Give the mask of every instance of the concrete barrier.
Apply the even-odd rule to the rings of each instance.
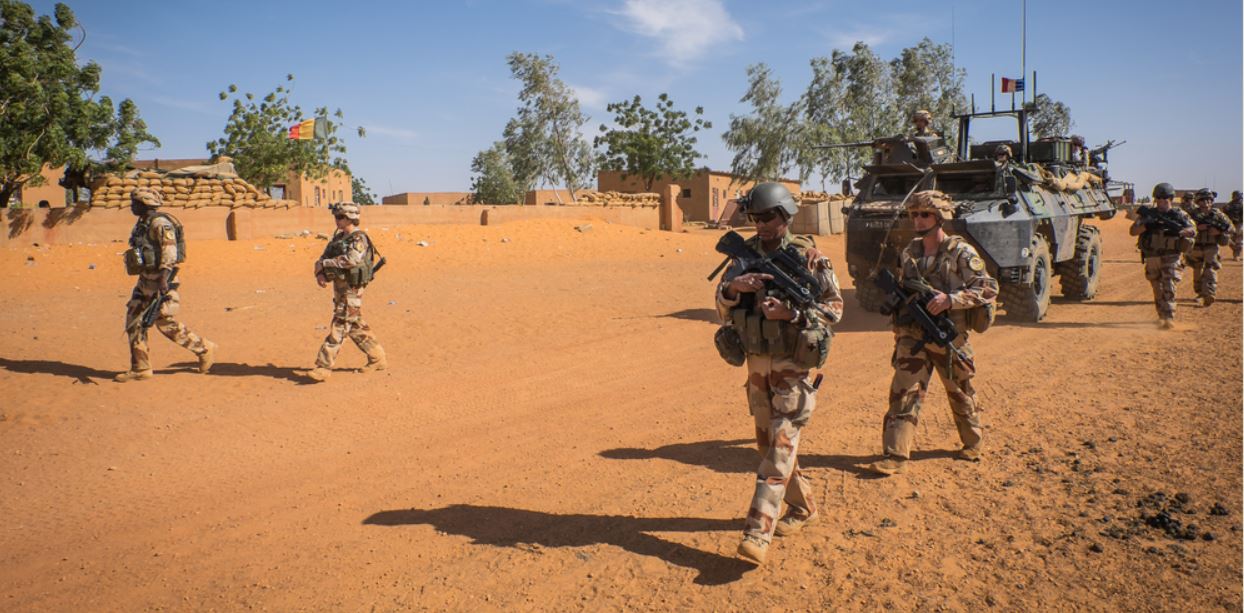
[[[659,207],[639,207],[488,205],[423,205],[417,206],[366,206],[362,208],[363,227],[435,224],[460,224],[479,225],[485,218],[488,225],[536,219],[594,220],[628,226],[655,229],[660,227]],[[135,219],[128,209],[105,209],[97,207],[80,206],[63,209],[2,209],[3,230],[0,234],[0,246],[28,246],[34,243],[47,244],[102,243],[127,240]],[[301,231],[331,232],[334,226],[328,209],[309,207],[281,209],[205,207],[201,208],[170,208],[169,212],[182,222],[188,240],[210,239],[245,240]]]

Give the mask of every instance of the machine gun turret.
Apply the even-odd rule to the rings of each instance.
[[[912,164],[922,168],[935,164],[941,164],[955,161],[955,153],[940,135],[924,135],[910,136],[898,135],[898,136],[878,138],[874,140],[820,145],[813,148],[820,149],[834,149],[863,147],[867,146],[873,149],[872,165],[890,164],[895,165]]]

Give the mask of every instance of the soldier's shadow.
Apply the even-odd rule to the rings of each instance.
[[[504,547],[516,547],[527,544],[553,548],[589,546],[595,544],[611,545],[641,555],[656,557],[670,563],[699,571],[694,583],[705,585],[719,585],[735,581],[753,567],[737,559],[703,551],[653,536],[649,532],[739,531],[744,519],[675,518],[657,518],[580,514],[558,514],[502,507],[458,504],[435,509],[410,509],[379,511],[363,520],[362,524],[382,526],[429,525],[442,532],[469,537],[474,543]]]
[[[254,365],[242,363],[222,362],[216,362],[210,371],[206,376],[245,377],[259,376],[285,380],[306,385],[311,380],[296,374],[296,368],[277,366],[271,363],[264,365]],[[155,370],[156,374],[172,374],[190,372],[197,372],[197,362],[181,362],[170,365],[169,369]]]
[[[116,372],[96,369],[91,367],[52,360],[18,360],[0,357],[0,368],[16,373],[29,374],[48,374],[67,377],[75,379],[77,383],[83,383],[98,384],[94,379],[112,379]]]
[[[755,473],[760,459],[752,439],[714,440],[672,444],[651,449],[633,448],[619,448],[602,451],[598,454],[603,458],[626,460],[640,460],[663,459],[706,468],[723,473]],[[881,478],[867,468],[870,463],[883,459],[883,455],[824,455],[799,453],[798,458],[799,466],[804,469],[834,469],[850,473],[861,479]],[[911,461],[955,458],[955,453],[949,450],[932,449],[912,451]]]

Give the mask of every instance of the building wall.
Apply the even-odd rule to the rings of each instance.
[[[663,177],[653,182],[652,190],[644,190],[642,178],[632,175],[623,178],[621,171],[599,171],[598,176],[598,192],[613,191],[628,193],[641,193],[647,191],[662,193],[669,185],[677,184],[681,189],[677,202],[683,213],[684,221],[708,222],[717,220],[725,210],[728,201],[744,194],[754,186],[754,182],[739,182],[730,173],[702,170],[687,178],[679,180],[668,177]],[[792,180],[781,180],[794,193],[799,193],[801,189],[800,182]]]
[[[299,202],[305,207],[326,207],[333,203],[352,200],[351,174],[333,168],[324,179],[313,180],[295,173],[291,172],[285,185],[285,199]]]
[[[32,186],[26,185],[18,189],[13,196],[15,202],[23,208],[37,208],[41,202],[46,202],[48,207],[57,208],[66,207],[70,194],[58,184],[64,175],[63,167],[54,168],[46,165],[41,168],[41,173],[44,183],[39,186]]]
[[[569,191],[563,189],[557,190],[540,189],[527,191],[524,202],[529,205],[564,204],[572,202]]]
[[[471,203],[472,194],[468,192],[406,192],[383,197],[381,203],[387,205],[424,205],[426,200],[428,205],[458,205]]]

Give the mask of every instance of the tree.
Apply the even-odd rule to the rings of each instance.
[[[372,205],[376,204],[375,196],[370,190],[363,179],[357,176],[351,176],[352,192],[352,201],[357,204],[364,205]]]
[[[1071,118],[1069,107],[1062,102],[1053,100],[1045,94],[1038,94],[1028,106],[1031,137],[1038,138],[1067,136],[1074,124]]]
[[[313,179],[324,178],[332,168],[350,172],[345,160],[346,148],[344,142],[336,135],[345,114],[338,108],[333,115],[338,121],[329,120],[327,107],[317,107],[311,117],[323,118],[325,131],[310,140],[293,140],[288,138],[289,127],[307,118],[301,107],[290,103],[291,86],[278,86],[257,102],[254,93],[239,94],[236,85],[230,85],[227,92],[220,92],[219,97],[223,102],[233,96],[232,111],[224,130],[224,136],[206,144],[213,158],[228,156],[234,159],[238,174],[247,181],[265,189],[284,181],[291,170]],[[285,79],[288,84],[295,79],[290,73]],[[364,137],[364,131],[360,128],[357,135]]]
[[[606,149],[598,155],[597,162],[602,169],[622,171],[624,178],[630,175],[639,176],[644,182],[645,191],[651,191],[655,180],[664,176],[684,178],[694,173],[694,161],[704,156],[695,149],[697,139],[692,133],[713,127],[711,123],[702,119],[703,107],[694,108],[695,120],[690,119],[686,112],[675,110],[673,101],[665,92],[659,95],[655,110],[646,108],[637,94],[632,100],[607,104],[607,111],[615,114],[614,122],[618,128],[599,127],[602,134],[595,138],[593,146]]]
[[[953,62],[953,50],[949,44],[936,44],[926,37],[915,46],[903,49],[898,57],[890,61],[890,70],[895,93],[895,105],[902,121],[907,121],[913,112],[920,109],[928,109],[934,118],[934,127],[938,128],[953,150],[957,145],[957,123],[953,121],[953,115],[966,109],[967,103],[963,91],[964,70],[955,68]]]
[[[730,126],[723,135],[726,147],[734,153],[731,166],[732,172],[741,182],[779,179],[790,170],[797,157],[802,127],[800,122],[801,102],[783,106],[779,101],[782,87],[765,64],[748,66],[749,89],[739,101],[752,104],[752,113],[745,116],[731,115]]]
[[[588,118],[583,115],[570,87],[557,77],[559,69],[551,55],[542,56],[515,52],[506,57],[513,77],[523,84],[519,94],[520,105],[515,118],[507,124],[505,135],[506,148],[515,166],[515,176],[532,185],[537,180],[563,183],[573,199],[577,190],[590,183],[593,164],[591,148],[580,131]]]
[[[36,16],[29,4],[15,0],[0,0],[0,206],[5,206],[20,186],[42,184],[42,166],[68,166],[74,187],[92,172],[120,169],[128,164],[141,144],[150,143],[159,146],[159,141],[148,132],[135,104],[127,98],[115,110],[110,97],[95,98],[100,86],[101,68],[93,61],[79,67],[76,57],[76,47],[70,47],[71,31],[79,25],[72,11],[64,4],[55,4],[54,17]]]
[[[474,202],[488,204],[519,203],[527,191],[516,181],[504,142],[499,140],[488,149],[478,153],[472,161],[471,170],[478,175],[473,177],[471,187]]]
[[[817,148],[821,145],[846,142],[845,123],[846,53],[834,49],[831,58],[817,57],[810,61],[813,76],[800,102],[805,115],[795,162],[799,168],[801,182],[807,181],[813,173],[820,174],[823,192],[826,178],[847,176],[851,152],[844,148],[831,149]]]

